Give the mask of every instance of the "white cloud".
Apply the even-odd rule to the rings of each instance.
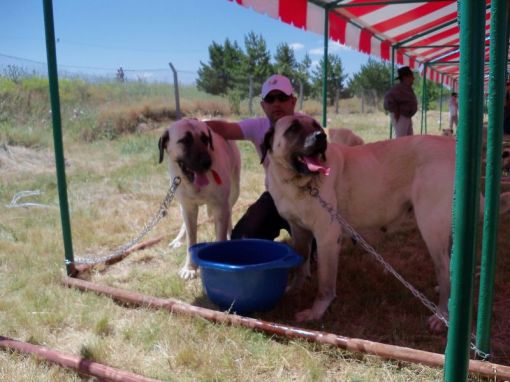
[[[295,51],[304,49],[304,45],[301,43],[292,43],[288,46],[291,46],[289,47]]]
[[[312,55],[323,55],[324,50],[322,49],[324,48],[316,48],[309,50],[309,54]]]
[[[328,46],[328,52],[331,53],[337,53],[343,51],[349,51],[353,50],[349,47],[335,42],[330,42]],[[325,48],[321,47],[320,48],[316,48],[309,50],[309,54],[312,55],[321,55],[321,57],[324,53],[324,49]]]

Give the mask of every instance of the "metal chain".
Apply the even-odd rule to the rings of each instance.
[[[93,258],[74,258],[74,264],[87,264],[92,265],[106,262],[113,258],[117,257],[121,255],[134,245],[138,243],[147,233],[151,231],[162,218],[166,216],[166,212],[170,203],[174,198],[177,188],[181,182],[181,178],[177,175],[173,180],[167,193],[157,212],[145,225],[141,232],[137,236],[127,243],[114,250],[110,255]],[[66,264],[73,263],[67,260],[66,259]]]
[[[356,232],[352,226],[333,208],[331,204],[326,201],[321,197],[317,188],[310,185],[308,187],[309,193],[312,197],[317,199],[322,208],[323,208],[329,213],[332,221],[335,220],[346,230],[353,240],[357,242],[369,253],[374,256],[379,263],[409,290],[410,290],[412,294],[420,300],[425,307],[426,307],[448,327],[449,325],[448,321],[438,308],[437,305],[432,302],[422,293],[416,289],[413,285],[408,282],[388,263],[384,259],[360,234]],[[475,336],[472,334],[471,348],[477,356],[481,357],[483,360],[487,360],[491,356],[477,348],[474,342]]]

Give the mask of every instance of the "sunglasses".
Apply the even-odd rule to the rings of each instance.
[[[268,95],[262,100],[266,103],[270,104],[274,103],[275,100],[278,100],[280,102],[285,102],[287,101],[292,97],[283,93],[277,93],[279,94],[272,95]]]

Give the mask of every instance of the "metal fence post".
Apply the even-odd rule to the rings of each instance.
[[[180,107],[179,88],[178,81],[177,72],[172,63],[170,62],[169,61],[169,65],[173,73],[174,90],[175,94],[176,119],[178,120],[181,119],[182,115]]]
[[[303,102],[304,96],[303,83],[301,79],[298,79],[299,85],[299,110],[302,111],[303,109]]]
[[[248,97],[248,101],[249,115],[252,116],[253,114],[253,76],[251,75],[249,75],[249,82]]]

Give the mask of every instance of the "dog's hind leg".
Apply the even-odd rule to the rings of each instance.
[[[214,222],[215,226],[215,237],[216,241],[222,241],[226,240],[231,230],[231,215],[230,210],[226,201],[221,205],[217,206],[207,205],[208,216],[212,218]]]
[[[438,308],[441,314],[446,318],[448,317],[448,302],[450,295],[450,260],[451,238],[451,207],[447,209],[444,205],[435,209],[423,210],[425,209],[415,208],[417,224],[434,264],[436,278],[439,285],[439,299]],[[445,322],[435,315],[432,315],[428,320],[428,324],[431,331],[438,333],[442,332],[446,329]]]
[[[184,222],[181,226],[179,231],[177,235],[168,245],[170,247],[174,249],[179,248],[181,245],[182,247],[182,240],[186,233],[186,226]]]

